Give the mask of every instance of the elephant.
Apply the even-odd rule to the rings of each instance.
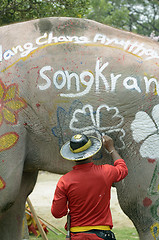
[[[120,182],[113,185],[117,190],[119,203],[124,213],[130,218],[138,232],[140,240],[148,240],[159,239],[159,187],[158,183],[159,177],[159,53],[159,44],[150,38],[111,27],[91,20],[79,18],[51,17],[22,22],[0,27],[0,171],[0,240],[21,239],[23,219],[26,199],[32,191],[36,182],[39,170],[55,173],[64,174],[72,169],[73,163],[62,159],[59,152],[62,145],[75,134],[82,133],[100,138],[104,133],[114,139],[115,147],[128,166],[128,176]],[[113,164],[110,155],[102,148],[93,158],[94,164]]]

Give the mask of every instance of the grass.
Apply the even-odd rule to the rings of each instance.
[[[115,229],[114,227],[113,231],[115,235],[117,240],[139,240],[138,234],[135,228],[125,228],[117,229],[119,228]]]
[[[53,233],[52,231],[48,229],[49,231],[47,235],[48,240],[65,240],[66,236],[60,232],[59,232],[55,229],[52,230],[54,231],[58,234]],[[31,240],[42,240],[42,237],[38,236],[40,237],[35,237],[34,235],[30,235],[29,238]],[[60,228],[61,231],[65,233],[67,232],[62,228]]]
[[[119,228],[115,229],[114,227],[113,231],[115,235],[117,240],[139,240],[139,238],[135,228],[125,228],[117,229]],[[61,233],[56,230],[55,231],[60,235],[57,235],[49,230],[49,233],[47,235],[48,240],[65,240],[65,236]],[[40,237],[36,238],[35,236],[31,235],[30,238],[32,240],[42,240],[42,238]],[[66,231],[62,228],[59,229],[63,231],[64,232]]]

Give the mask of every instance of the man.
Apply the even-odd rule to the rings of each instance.
[[[83,134],[77,134],[71,138],[71,140],[63,145],[60,152],[63,158],[73,161],[77,164],[73,168],[73,170],[61,177],[56,188],[52,205],[51,210],[52,213],[55,218],[60,218],[68,214],[68,208],[71,219],[71,240],[99,240],[103,239],[108,240],[115,240],[115,236],[111,230],[113,226],[111,213],[110,210],[110,192],[112,184],[120,181],[127,176],[128,170],[124,161],[115,149],[113,141],[109,136],[103,136],[102,140],[104,146],[111,156],[114,162],[114,166],[108,164],[102,165],[95,165],[91,160],[92,156],[96,154],[102,147],[102,142],[98,139],[94,137],[88,137]]]

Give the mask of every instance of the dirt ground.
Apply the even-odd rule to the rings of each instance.
[[[40,172],[38,176],[38,179],[34,189],[32,193],[30,194],[29,199],[30,199],[35,210],[38,216],[42,217],[44,219],[51,224],[56,227],[63,227],[66,221],[66,218],[64,217],[61,219],[55,219],[51,214],[51,210],[50,212],[53,197],[56,185],[58,180],[61,176],[61,175],[49,173],[47,172]],[[113,219],[113,223],[115,228],[128,227],[134,227],[133,223],[130,220],[123,212],[120,207],[118,203],[117,197],[116,190],[115,188],[112,188],[111,195],[111,210]]]

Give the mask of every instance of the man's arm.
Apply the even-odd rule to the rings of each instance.
[[[67,197],[65,193],[64,186],[63,188],[63,183],[60,178],[55,191],[54,198],[52,204],[51,211],[52,215],[56,218],[60,218],[66,215],[67,215],[68,210],[67,201]]]
[[[112,138],[106,135],[104,135],[102,141],[103,139],[103,145],[106,149],[111,155],[114,163],[115,171],[112,171],[112,173],[114,172],[113,176],[114,180],[114,182],[116,182],[120,181],[128,175],[128,169],[125,162],[118,153],[115,148],[114,145]]]

